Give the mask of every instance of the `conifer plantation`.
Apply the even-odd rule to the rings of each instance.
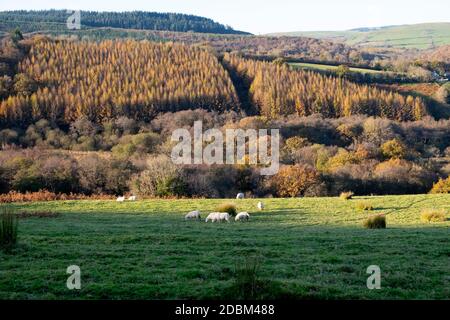
[[[326,117],[338,117],[362,114],[384,117],[400,121],[420,120],[427,113],[425,104],[422,99],[409,96],[405,96],[366,85],[356,84],[341,78],[323,75],[309,71],[298,70],[292,70],[285,64],[279,64],[241,58],[235,55],[226,54],[224,58],[225,62],[238,72],[240,76],[250,81],[250,96],[260,113],[270,118],[275,118],[281,115],[297,114],[303,116],[314,114],[321,114]]]
[[[269,118],[295,114],[302,116],[317,114],[332,118],[360,114],[383,117],[400,121],[420,120],[427,114],[425,102],[420,98],[403,95],[364,84],[357,84],[341,78],[302,70],[292,70],[288,65],[241,58],[237,55],[225,54],[222,65],[214,54],[204,49],[177,43],[161,43],[127,40],[109,40],[98,42],[55,40],[36,38],[27,57],[20,62],[15,80],[14,93],[0,103],[0,120],[3,125],[11,124],[25,126],[43,118],[62,125],[67,125],[83,116],[97,124],[104,120],[124,116],[145,121],[153,119],[158,113],[200,108],[212,111],[240,110],[241,106],[233,83],[226,69],[234,70],[242,82],[248,82],[250,101],[257,112]]]
[[[20,63],[18,77],[24,77],[23,88],[16,90],[17,94],[6,99],[0,104],[0,116],[3,122],[25,125],[42,118],[66,125],[84,115],[93,122],[100,122],[105,119],[125,116],[142,120],[149,120],[160,111],[174,111],[192,108],[201,108],[217,111],[238,108],[239,104],[233,85],[228,75],[215,56],[204,50],[179,44],[163,44],[147,42],[126,41],[80,42],[39,40],[33,45],[27,58]]]

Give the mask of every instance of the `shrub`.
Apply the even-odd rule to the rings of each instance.
[[[230,287],[226,288],[220,296],[213,298],[241,300],[271,300],[298,299],[298,296],[288,289],[285,284],[266,278],[262,278],[261,273],[261,267],[262,265],[260,256],[256,254],[251,253],[235,263],[235,267],[232,274],[233,280]]]
[[[159,134],[150,132],[133,135],[126,135],[121,138],[118,144],[111,149],[112,153],[119,158],[127,158],[132,156],[137,155],[141,156],[155,151],[157,146],[160,141]]]
[[[147,169],[135,176],[131,182],[132,191],[142,196],[162,197],[185,196],[187,187],[179,170],[166,155],[160,155],[160,156],[149,158],[147,162]]]
[[[18,133],[14,130],[9,129],[5,129],[0,131],[0,148],[5,145],[14,144],[12,143],[17,143]]]
[[[406,154],[406,149],[404,145],[398,140],[397,139],[393,139],[384,143],[381,147],[381,151],[383,155],[387,158],[392,158],[397,159],[404,158]]]
[[[231,203],[225,203],[218,206],[217,205],[216,211],[219,212],[226,212],[230,214],[231,216],[235,216],[237,213],[237,209],[235,205]]]
[[[15,214],[6,209],[2,209],[4,210],[0,213],[0,247],[5,250],[8,250],[17,243],[18,224],[17,217]]]
[[[373,210],[373,206],[368,202],[359,202],[356,207],[360,210],[369,211]]]
[[[352,199],[352,198],[354,195],[354,193],[350,191],[351,192],[343,192],[340,194],[340,198],[344,200],[348,200]]]
[[[448,179],[441,179],[433,185],[433,186],[430,192],[432,194],[446,194],[450,193],[450,177],[446,178]]]
[[[373,171],[373,175],[379,183],[379,189],[386,191],[389,187],[389,193],[393,194],[424,193],[430,190],[436,178],[436,174],[430,170],[414,162],[398,159],[390,159],[390,160],[382,162],[375,166]]]
[[[442,85],[435,94],[435,96],[440,102],[450,104],[450,85],[449,83],[445,83],[447,84]]]
[[[104,191],[106,188],[109,173],[111,172],[109,166],[110,162],[109,159],[102,158],[96,154],[90,154],[85,156],[78,160],[78,176],[80,188],[83,193],[89,194],[96,193],[98,194]]]
[[[344,149],[340,149],[337,154],[330,158],[328,160],[324,165],[323,169],[326,171],[330,171],[333,172],[346,165],[355,164],[359,164],[363,160],[361,157],[361,153],[356,152],[352,151],[348,151]]]
[[[235,282],[234,286],[236,291],[237,296],[242,299],[255,299],[257,296],[259,286],[261,282],[259,278],[260,266],[260,260],[256,257],[247,257],[242,263],[236,264],[235,271]]]
[[[446,210],[442,209],[442,210],[431,209],[427,209],[427,210],[422,211],[421,216],[421,221],[426,222],[442,222],[446,221]]]
[[[295,165],[293,166],[288,166],[282,167],[276,175],[272,179],[272,185],[278,195],[282,197],[295,197],[303,195],[311,188],[320,184],[321,182],[320,176],[316,170],[312,167],[307,165]]]
[[[304,147],[308,145],[308,140],[305,138],[299,136],[296,136],[286,139],[285,144],[285,148],[287,152],[293,153],[299,149]]]
[[[156,187],[156,191],[155,195],[158,197],[178,197],[186,195],[187,186],[182,177],[178,176],[174,177],[169,177],[163,181],[159,182]]]
[[[371,216],[366,219],[363,224],[364,227],[370,229],[385,229],[386,227],[386,219],[385,215],[373,215],[375,216]]]

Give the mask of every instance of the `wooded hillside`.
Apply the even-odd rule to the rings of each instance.
[[[250,95],[253,102],[257,107],[261,114],[273,118],[283,115],[297,114],[301,116],[305,116],[317,113],[329,117],[335,117],[348,116],[356,114],[364,114],[384,117],[401,121],[421,119],[426,113],[426,107],[422,99],[409,96],[405,96],[366,85],[359,85],[337,77],[326,76],[309,71],[297,70],[292,70],[286,65],[239,58],[238,56],[227,54],[223,60],[242,77],[250,81]]]
[[[0,80],[0,123],[4,126],[25,126],[43,118],[62,125],[66,125],[83,116],[97,124],[104,120],[124,116],[150,122],[158,113],[200,108],[216,111],[234,110],[259,114],[272,118],[295,114],[302,116],[321,114],[326,117],[338,117],[362,114],[384,117],[399,121],[418,120],[427,114],[425,102],[420,98],[401,94],[371,86],[353,83],[342,78],[320,74],[311,71],[293,70],[284,64],[246,59],[227,53],[221,61],[213,54],[201,48],[175,43],[159,43],[127,40],[94,42],[76,41],[55,41],[44,38],[36,38],[29,52],[15,68],[18,72],[13,76],[5,75]]]
[[[223,25],[210,19],[193,15],[170,13],[164,13],[137,11],[127,12],[105,12],[81,11],[81,25],[84,27],[107,27],[128,29],[177,31],[188,32],[188,31],[199,32],[225,34],[246,34],[245,32],[237,31],[228,26]],[[28,32],[48,30],[67,29],[66,24],[67,18],[71,15],[65,10],[52,10],[30,11],[20,10],[22,11],[8,11],[0,12],[0,30],[8,31],[16,27],[20,27],[22,31]]]
[[[227,73],[214,56],[203,50],[179,44],[160,44],[148,42],[124,41],[107,41],[96,43],[40,40],[32,47],[27,58],[20,63],[14,86],[15,95],[9,97],[0,104],[0,116],[4,122],[12,124],[27,124],[40,118],[44,118],[60,123],[68,123],[83,115],[96,122],[106,118],[121,116],[143,119],[149,119],[159,112],[173,111],[192,108],[201,108],[220,111],[239,107],[237,97],[232,83]]]

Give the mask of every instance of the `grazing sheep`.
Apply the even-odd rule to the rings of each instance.
[[[230,214],[226,212],[222,212],[224,213],[220,213],[219,216],[219,220],[220,222],[224,221],[231,222],[229,221],[230,219]]]
[[[199,211],[193,211],[191,212],[190,212],[185,216],[185,220],[200,219],[201,219],[201,215]]]
[[[264,204],[262,202],[258,202],[257,207],[259,210],[263,210],[264,208]]]
[[[250,215],[246,212],[242,212],[238,214],[237,214],[235,218],[235,221],[248,221],[250,219]]]
[[[236,199],[244,199],[244,194],[242,193],[238,193],[236,197]]]
[[[116,201],[119,202],[124,202],[125,201],[125,197],[123,196],[121,196],[117,198]]]
[[[137,197],[135,196],[130,196],[128,199],[128,201],[136,201],[137,199]]]
[[[212,212],[214,213],[210,213],[207,217],[205,221],[206,222],[210,221],[212,222],[216,222],[220,221],[220,213],[218,212]]]
[[[225,221],[229,222],[230,218],[230,216],[228,213],[224,212],[212,212],[214,213],[210,213],[206,219],[205,222],[211,221],[212,222],[220,222]]]

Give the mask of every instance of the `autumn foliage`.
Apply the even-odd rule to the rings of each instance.
[[[280,168],[278,174],[273,177],[272,182],[273,186],[276,191],[277,195],[281,197],[293,197],[302,196],[310,188],[316,185],[320,182],[320,176],[317,171],[313,168],[307,165],[294,165],[292,166],[287,166]]]
[[[79,200],[100,199],[104,200],[113,199],[113,197],[109,195],[99,195],[89,196],[81,194],[70,194],[56,193],[50,192],[46,190],[42,190],[37,192],[30,192],[22,193],[14,191],[4,194],[0,194],[0,203],[25,202],[47,201],[66,200]]]
[[[445,179],[441,179],[433,185],[433,187],[430,192],[430,193],[435,194],[449,194],[450,192],[450,177],[449,177]]]
[[[166,44],[146,42],[126,41],[81,42],[40,40],[33,45],[27,58],[20,63],[19,69],[24,79],[30,79],[38,84],[38,88],[33,94],[24,89],[25,94],[19,94],[9,97],[0,104],[0,121],[12,124],[28,124],[39,119],[44,118],[58,123],[67,124],[83,116],[95,122],[121,116],[126,116],[142,120],[149,120],[160,111],[175,111],[183,109],[198,108],[221,111],[238,107],[238,100],[230,78],[215,56],[204,50],[179,44]]]
[[[426,106],[421,99],[402,95],[366,85],[356,84],[340,78],[323,75],[309,71],[297,70],[291,70],[287,65],[244,59],[234,55],[226,54],[224,60],[243,77],[248,79],[251,83],[250,90],[251,99],[261,114],[271,118],[275,118],[281,115],[297,114],[303,116],[314,114],[321,114],[326,117],[338,117],[362,114],[384,117],[400,121],[419,120],[426,114]]]

